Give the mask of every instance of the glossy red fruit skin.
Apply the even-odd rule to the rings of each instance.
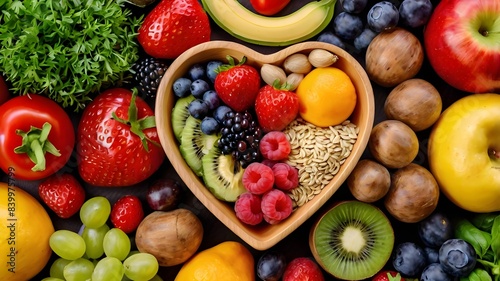
[[[276,14],[285,8],[290,2],[290,0],[250,0],[250,3],[256,12],[262,15],[271,16]]]
[[[152,183],[147,192],[146,197],[147,202],[150,208],[156,211],[167,211],[175,209],[178,205],[181,200],[182,194],[182,188],[179,182],[176,181],[176,180],[164,178],[166,179],[159,179]]]
[[[252,66],[246,64],[242,64],[231,67],[227,70],[219,72],[215,79],[214,87],[221,100],[232,109],[238,112],[241,112],[254,106],[255,100],[259,91],[261,81],[259,72]]]
[[[55,174],[47,178],[40,183],[38,187],[38,193],[43,202],[59,217],[65,219],[71,217],[79,211],[85,200],[85,191],[78,180],[70,174],[65,173],[61,175]]]
[[[286,268],[282,278],[283,281],[324,281],[325,279],[323,273],[316,262],[310,258],[306,257],[298,257],[289,262]]]
[[[500,6],[497,0],[474,1],[464,0],[445,0],[437,4],[424,30],[424,44],[426,55],[432,67],[436,72],[446,83],[459,90],[471,93],[499,92],[500,88],[500,50],[497,43],[492,41],[488,44],[480,41],[486,41],[486,37],[480,34],[482,25],[479,14],[486,18],[487,13],[498,16],[500,12]],[[493,33],[498,31],[491,30],[488,32]],[[478,41],[475,37],[483,39]]]
[[[129,108],[132,98],[132,92],[123,88],[115,88],[107,90],[96,97],[85,109],[80,120],[77,133],[77,145],[78,167],[79,173],[82,179],[91,185],[107,187],[117,187],[134,185],[150,177],[160,166],[165,158],[165,154],[161,146],[156,127],[146,129],[143,131],[148,140],[146,142],[148,150],[146,150],[139,136],[131,132],[131,127],[123,124],[113,118],[112,112],[115,112],[117,117],[124,119],[129,119]],[[154,112],[146,102],[137,96],[135,102],[137,109],[137,118],[141,119],[147,117],[154,116]]]
[[[210,40],[211,32],[210,24],[208,16],[201,5],[197,0],[161,0],[145,18],[141,26],[138,31],[138,41],[146,53],[153,57],[167,59],[174,59],[188,49],[196,45],[206,42]]]
[[[260,125],[265,132],[276,131],[280,131],[286,128],[286,126],[296,119],[299,111],[299,101],[297,95],[293,92],[286,90],[277,89],[270,85],[266,85],[260,89],[255,102],[255,109],[258,121]]]
[[[136,230],[138,226],[144,217],[144,212],[141,201],[137,196],[133,195],[125,195],[119,199],[113,204],[112,209],[110,215],[110,219],[113,226],[120,229],[128,234]]]

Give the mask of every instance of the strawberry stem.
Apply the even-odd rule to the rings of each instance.
[[[215,71],[218,75],[218,73],[226,71],[236,66],[240,66],[244,64],[246,61],[247,59],[244,55],[242,58],[239,62],[239,63],[236,64],[234,59],[232,56],[228,55],[227,54],[226,58],[228,62],[227,64],[223,64],[219,66],[215,69]]]
[[[44,171],[46,167],[45,153],[49,153],[57,157],[61,156],[59,150],[48,140],[48,136],[52,127],[50,123],[44,122],[41,129],[36,127],[32,126],[28,132],[25,132],[21,130],[16,130],[16,134],[22,137],[22,144],[14,149],[15,154],[19,154],[26,153],[30,160],[35,164],[31,170],[35,172],[40,171]]]
[[[154,116],[147,116],[143,118],[138,120],[138,111],[136,103],[137,90],[135,88],[132,92],[132,96],[128,110],[128,119],[124,119],[120,118],[116,115],[116,112],[112,112],[112,119],[113,119],[125,125],[130,126],[130,131],[139,137],[145,150],[149,153],[148,141],[152,143],[157,146],[161,145],[149,138],[148,138],[144,132],[145,129],[154,128],[156,125]]]

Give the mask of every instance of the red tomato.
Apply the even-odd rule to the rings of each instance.
[[[276,14],[289,4],[290,0],[250,0],[250,3],[257,13],[268,16],[274,15]]]
[[[3,77],[1,75],[0,78],[0,105],[7,101],[11,97],[6,83]]]
[[[35,94],[13,97],[0,106],[0,168],[14,177],[14,179],[31,180],[36,180],[48,177],[56,172],[66,164],[72,153],[75,142],[75,133],[73,125],[68,115],[59,104],[49,98]],[[52,126],[46,139],[59,151],[59,156],[54,155],[45,150],[43,155],[45,160],[45,167],[40,167],[40,170],[33,171],[35,164],[30,158],[26,152],[16,153],[15,149],[23,144],[23,137],[17,133],[20,132],[28,133],[32,127],[41,129],[46,122]],[[43,142],[43,136],[39,143],[45,143],[44,147],[47,148],[47,141]]]

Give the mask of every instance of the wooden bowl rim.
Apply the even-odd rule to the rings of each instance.
[[[361,157],[368,143],[369,136],[373,125],[375,109],[375,105],[372,85],[365,71],[359,62],[346,51],[334,45],[322,42],[309,41],[295,44],[270,54],[262,54],[246,46],[235,42],[216,40],[200,44],[184,52],[170,64],[160,84],[156,100],[156,112],[155,117],[161,144],[171,164],[185,184],[202,204],[220,221],[251,247],[258,250],[266,250],[276,244],[296,229],[316,212],[342,185]],[[179,150],[178,144],[172,130],[170,116],[174,98],[172,93],[169,97],[164,93],[171,93],[169,89],[181,69],[186,69],[186,62],[190,61],[204,53],[211,54],[223,51],[234,54],[246,55],[248,64],[273,63],[284,60],[287,56],[295,53],[309,51],[318,48],[326,49],[338,55],[341,60],[353,67],[355,72],[359,78],[359,84],[357,88],[358,100],[363,100],[365,107],[362,112],[358,112],[360,121],[358,138],[350,155],[343,164],[333,180],[314,198],[293,212],[288,219],[276,225],[267,225],[263,228],[248,226],[228,216],[221,207],[226,204],[213,196],[204,185],[201,179],[196,176],[183,160]],[[257,236],[255,231],[259,231],[265,228],[265,235]],[[362,93],[364,98],[359,98]],[[212,59],[208,56],[206,60]]]

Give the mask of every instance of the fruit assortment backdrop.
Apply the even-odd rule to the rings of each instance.
[[[431,2],[433,11],[440,1],[404,0],[404,1],[337,1],[331,23],[321,27],[316,35],[305,40],[319,40],[341,46],[359,61],[371,77],[375,100],[374,135],[383,142],[369,144],[362,159],[375,160],[390,168],[392,180],[404,180],[404,175],[394,175],[397,169],[406,165],[408,160],[427,169],[449,169],[446,173],[451,174],[453,164],[464,164],[463,177],[455,180],[444,177],[437,179],[446,186],[446,197],[442,191],[438,198],[436,195],[424,198],[422,194],[406,200],[420,205],[419,214],[408,213],[408,206],[396,195],[385,201],[381,197],[351,188],[355,175],[360,177],[379,168],[367,164],[354,172],[349,182],[346,182],[321,209],[301,226],[267,251],[258,251],[247,245],[219,221],[193,195],[182,182],[159,147],[154,144],[159,142],[150,122],[154,114],[154,89],[146,89],[138,94],[145,102],[137,102],[137,112],[124,107],[117,111],[113,118],[126,125],[134,124],[134,130],[145,132],[135,146],[140,148],[142,145],[150,146],[148,151],[138,151],[134,160],[149,158],[150,161],[132,166],[130,159],[106,158],[103,166],[111,171],[128,167],[125,173],[141,176],[136,178],[125,177],[124,180],[108,181],[102,170],[95,170],[89,163],[95,160],[95,145],[84,137],[97,129],[105,112],[111,107],[109,99],[100,95],[101,107],[89,109],[92,113],[83,115],[83,104],[87,103],[90,96],[74,92],[78,87],[95,90],[95,87],[114,85],[126,87],[136,84],[134,74],[131,77],[108,75],[107,73],[85,73],[74,81],[62,81],[64,63],[57,60],[61,57],[38,57],[38,53],[29,53],[30,44],[38,41],[29,34],[32,30],[25,30],[24,39],[28,38],[18,56],[30,57],[32,61],[38,61],[50,70],[44,72],[47,80],[58,81],[57,90],[71,92],[71,95],[50,96],[61,105],[67,106],[66,110],[71,120],[65,120],[64,113],[56,113],[54,109],[54,122],[51,128],[32,118],[13,118],[14,112],[35,112],[39,107],[54,106],[48,103],[23,101],[13,105],[14,111],[4,107],[0,113],[0,130],[33,119],[39,130],[29,131],[47,153],[56,154],[43,136],[49,131],[60,135],[55,146],[65,145],[60,143],[60,139],[71,144],[76,143],[75,151],[62,151],[62,164],[54,163],[53,155],[47,157],[47,168],[74,175],[75,178],[63,178],[44,182],[45,176],[34,176],[28,169],[21,175],[21,169],[13,170],[10,161],[20,161],[11,153],[7,154],[6,146],[0,149],[3,172],[0,171],[1,187],[7,190],[7,185],[20,187],[39,201],[48,213],[53,225],[38,225],[47,220],[39,206],[22,208],[18,206],[30,206],[19,189],[16,193],[5,191],[0,197],[4,202],[18,201],[18,205],[5,205],[8,211],[15,211],[19,219],[29,220],[26,215],[33,214],[29,223],[35,229],[24,224],[10,224],[5,213],[7,226],[11,226],[8,246],[17,239],[18,248],[0,247],[2,255],[16,255],[24,258],[10,259],[12,266],[30,260],[25,251],[41,251],[30,271],[40,272],[32,280],[40,280],[50,275],[59,256],[73,259],[82,256],[78,247],[79,240],[70,235],[82,230],[82,223],[107,232],[108,226],[119,227],[124,232],[110,231],[103,251],[124,260],[130,249],[138,248],[163,258],[156,258],[160,266],[155,280],[174,280],[185,261],[195,253],[210,248],[212,250],[189,263],[189,267],[177,277],[183,280],[191,280],[189,275],[197,270],[208,270],[205,266],[222,252],[228,256],[222,258],[217,280],[230,276],[234,267],[251,265],[250,273],[241,272],[239,277],[245,280],[245,273],[259,281],[259,276],[270,275],[266,280],[280,280],[285,268],[287,266],[287,273],[283,275],[283,280],[305,280],[303,276],[293,277],[291,272],[300,270],[301,267],[314,271],[315,264],[310,265],[313,254],[309,246],[309,233],[319,215],[332,206],[332,203],[344,200],[374,201],[371,204],[381,209],[389,219],[394,230],[394,256],[422,256],[424,260],[418,259],[395,266],[391,257],[383,269],[398,270],[405,278],[419,278],[424,266],[430,259],[436,261],[436,251],[422,252],[422,249],[415,249],[414,244],[402,244],[404,241],[440,248],[444,241],[439,242],[443,237],[469,239],[480,241],[473,245],[475,252],[468,254],[491,263],[479,261],[475,264],[488,270],[491,266],[497,266],[500,256],[498,253],[500,221],[495,216],[474,217],[474,212],[498,212],[498,199],[493,196],[477,197],[478,194],[482,194],[482,190],[470,191],[470,183],[484,180],[484,194],[498,194],[498,186],[487,187],[492,181],[498,184],[499,175],[490,174],[491,178],[488,180],[488,171],[497,171],[500,146],[498,125],[481,123],[481,115],[498,115],[498,96],[495,94],[487,98],[485,104],[493,105],[486,109],[477,109],[470,105],[477,102],[467,103],[450,113],[450,119],[453,119],[455,113],[475,112],[466,118],[479,125],[470,127],[465,120],[463,125],[464,131],[452,134],[445,130],[437,136],[431,136],[431,126],[435,122],[422,119],[422,112],[430,110],[412,102],[425,90],[427,94],[433,86],[439,94],[443,111],[458,100],[472,95],[472,91],[499,92],[500,38],[499,36],[500,4],[493,0],[488,1],[491,13],[483,11],[483,23],[477,21],[472,26],[480,30],[485,37],[491,29],[490,39],[480,38],[486,48],[495,49],[496,54],[483,65],[473,61],[461,64],[457,61],[464,58],[449,57],[446,51],[438,52],[436,46],[429,53],[424,52],[424,39],[429,47],[439,43],[440,37],[455,36],[458,38],[464,32],[457,27],[449,27],[448,32],[440,29],[446,27],[438,22],[429,29],[424,38],[424,26],[417,21],[423,18]],[[122,46],[120,54],[109,47],[110,42],[106,41],[101,53],[95,55],[104,58],[103,69],[113,68],[114,72],[129,68],[136,60],[149,56],[143,50],[151,52],[150,54],[166,53],[156,48],[143,48],[139,43],[135,46],[126,40],[137,40],[133,34],[136,30],[127,29],[128,26],[133,29],[141,25],[133,16],[147,15],[161,1],[172,2],[173,0],[148,1],[130,0],[140,5],[150,3],[145,8],[127,3],[125,6],[132,15],[123,15],[115,6],[108,4],[107,16],[112,16],[99,24],[107,24],[120,34],[119,38],[108,37]],[[280,46],[264,46],[239,39],[225,31],[240,22],[237,19],[228,18],[222,29],[210,16],[219,14],[214,9],[207,14],[209,22],[202,19],[180,23],[211,27],[210,30],[196,30],[188,40],[169,42],[168,57],[163,60],[163,68],[182,52],[185,44],[198,44],[208,40],[226,40],[241,43],[267,55],[282,49]],[[458,154],[456,161],[435,160],[431,164],[428,157],[427,150],[431,137],[438,138],[431,150],[438,156],[450,149],[450,146],[464,144],[463,151],[485,150],[491,159],[496,160],[497,167],[481,170],[481,163],[474,163],[475,166],[466,166],[467,161]],[[256,9],[265,14],[286,15],[296,11],[311,1],[238,1],[250,10]],[[172,201],[163,203],[176,208],[167,215],[162,211],[150,216],[152,208],[161,208],[159,201],[146,194],[153,185],[169,185]],[[22,87],[37,89],[27,77],[13,84],[9,76],[15,76],[16,67],[25,67],[19,57],[9,58],[13,63],[5,63],[1,66],[9,88],[19,88],[18,92],[26,91]],[[69,230],[70,233],[59,233],[51,241],[54,252],[50,257],[44,250],[31,247],[25,240],[38,241],[55,230]],[[386,127],[401,125],[385,123],[387,119],[408,118],[408,122],[418,120],[411,128],[395,128],[385,136],[381,128],[375,125],[384,124]],[[404,2],[423,3],[421,9],[409,10],[396,23],[390,2],[397,8]],[[415,145],[408,147],[407,143],[387,143],[403,130],[411,130],[418,142],[418,150]],[[417,223],[432,212],[436,221],[447,221],[454,227],[438,223],[426,230]],[[442,268],[435,264],[424,280],[452,280],[450,275],[443,277]],[[77,200],[61,208],[51,188],[58,185],[60,193]],[[443,251],[471,250],[470,245],[461,245],[462,240],[443,246]],[[445,0],[443,2],[461,2],[462,9],[472,12],[481,1]],[[150,256],[136,256],[123,264],[132,266],[138,259],[156,271]],[[309,276],[308,280],[336,280],[322,268],[323,277],[319,277],[317,272],[301,273]],[[404,30],[387,33],[390,38],[375,37],[380,30],[376,30],[390,25]],[[69,40],[74,47],[85,53],[86,45],[80,41],[81,35],[71,36]],[[383,77],[384,65],[389,60],[393,68],[407,66],[406,69],[394,69],[391,78]],[[0,105],[15,96],[7,94],[6,88],[0,79]],[[414,89],[415,96],[405,96],[405,88],[399,84],[410,78],[418,78],[426,81],[413,80],[404,86]],[[83,117],[87,128],[74,139],[70,137]],[[377,15],[369,15],[370,6],[382,5],[382,18],[375,20]],[[484,272],[475,271],[475,276],[464,277],[471,280],[493,280]],[[161,227],[176,227],[181,236],[163,234]],[[470,134],[482,134],[476,146],[466,141]],[[469,38],[455,39],[465,56],[474,53],[458,42]],[[77,164],[76,147],[85,155],[85,163]],[[110,260],[98,270],[121,268]],[[67,31],[69,21],[59,22],[61,34]],[[131,280],[135,274],[147,276],[148,273],[131,270],[127,276]],[[85,10],[87,19],[93,18],[90,11],[107,14],[94,8]],[[359,4],[369,2],[367,7],[343,6],[343,3]],[[112,93],[115,97],[121,95],[125,100],[130,99],[130,94],[119,92]],[[387,153],[399,154],[396,162],[387,159]],[[443,8],[442,22],[451,24],[444,18],[452,12]],[[51,30],[50,16],[41,29]],[[87,257],[100,257],[103,253],[86,252]],[[128,244],[125,232],[138,239]],[[397,47],[407,48],[408,52],[398,56]],[[459,219],[471,218],[477,228]],[[10,27],[14,31],[16,26],[0,28],[2,34],[6,34]],[[135,68],[137,77],[149,70]],[[15,52],[2,52],[3,61]],[[384,272],[373,279],[388,280]],[[458,275],[460,270],[447,268],[447,272]],[[392,109],[385,105],[390,92]],[[367,29],[367,16],[372,18],[371,29]],[[70,71],[78,72],[80,65],[72,65]],[[455,192],[450,184],[468,192]],[[95,233],[83,232],[83,236],[99,235],[97,229]],[[122,120],[125,112],[129,113],[129,120]],[[10,264],[0,266],[1,270],[8,270]],[[415,44],[423,44],[419,54]],[[460,267],[469,272],[470,264]],[[442,120],[450,126],[453,120]],[[165,252],[156,253],[159,249],[169,249]],[[308,257],[308,260],[295,260],[296,258]],[[432,55],[433,67],[427,55]],[[271,269],[262,269],[260,266],[270,266]],[[102,85],[91,81],[102,80]],[[91,21],[85,27],[92,29]],[[13,276],[23,279],[21,273]],[[67,272],[68,281],[73,273]],[[0,14],[0,24],[5,24]],[[433,229],[439,224],[443,229]],[[104,195],[110,202],[103,202]],[[108,220],[108,226],[100,228]],[[53,45],[54,51],[61,46]],[[344,14],[343,9],[352,11]],[[121,211],[113,206],[120,205]],[[265,36],[279,36],[279,33]],[[68,247],[76,245],[73,251]],[[405,33],[406,29],[414,38]],[[477,66],[467,68],[469,66],[477,63]],[[85,35],[93,36],[91,31]],[[17,270],[29,270],[18,267]],[[369,48],[368,43],[374,40]],[[121,187],[105,187],[105,186],[121,186]]]

